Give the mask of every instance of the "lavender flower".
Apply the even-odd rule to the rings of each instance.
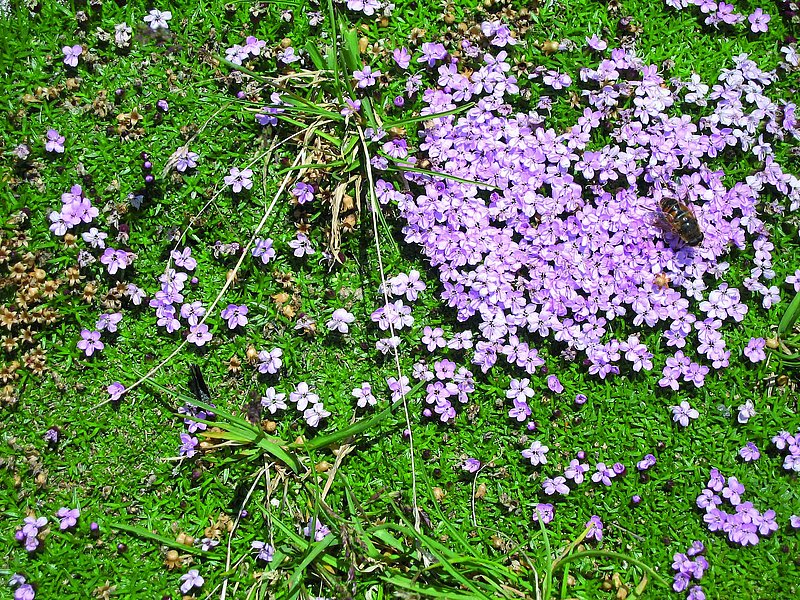
[[[758,460],[761,456],[760,452],[755,444],[751,442],[747,442],[745,446],[741,448],[739,452],[739,456],[746,462],[752,462]]]
[[[365,89],[372,86],[377,82],[377,78],[381,76],[380,70],[372,71],[371,67],[367,65],[362,70],[353,72],[353,78],[357,81],[356,86],[360,89]]]
[[[589,521],[584,525],[588,530],[584,539],[590,540],[594,540],[599,543],[603,538],[603,524],[599,516],[595,515],[592,515]]]
[[[77,524],[78,519],[80,516],[80,512],[79,508],[71,509],[63,507],[57,510],[56,516],[60,519],[59,529],[63,531],[65,530],[74,528]]]
[[[248,308],[245,304],[241,305],[229,304],[226,308],[221,311],[220,316],[227,321],[228,329],[234,329],[237,327],[246,325],[248,322],[247,313],[248,315]]]
[[[279,410],[284,410],[288,407],[285,401],[286,397],[284,393],[279,393],[272,387],[268,387],[265,392],[264,396],[261,397],[260,403],[263,408],[273,415]]]
[[[273,546],[267,543],[259,541],[251,541],[251,547],[256,553],[256,560],[264,562],[272,562],[275,550]]]
[[[104,343],[100,341],[101,331],[91,331],[84,328],[81,332],[81,337],[82,339],[77,342],[77,347],[84,352],[87,357],[92,356],[95,351],[102,351],[105,347]]]
[[[365,408],[368,406],[374,406],[377,402],[377,401],[372,392],[372,388],[370,384],[364,381],[361,386],[352,390],[352,395],[356,398],[358,408]]]
[[[528,458],[533,466],[542,465],[547,463],[547,459],[546,456],[550,449],[539,441],[535,440],[528,449],[521,451],[521,455],[525,458]]]
[[[339,308],[334,311],[330,319],[326,324],[327,328],[332,331],[337,331],[344,334],[349,332],[349,324],[354,322],[355,316],[343,308]]]
[[[267,374],[277,374],[279,371],[283,363],[281,358],[283,354],[282,348],[275,348],[270,351],[263,350],[258,353],[259,364],[257,368],[260,373]]]
[[[64,147],[65,137],[60,135],[58,131],[53,129],[49,129],[46,134],[45,150],[48,152],[64,153],[65,149]]]
[[[252,188],[253,184],[251,178],[253,175],[252,169],[247,169],[241,170],[236,167],[230,168],[230,175],[224,177],[224,183],[230,187],[234,193],[239,193],[244,189],[248,190]]]
[[[182,583],[180,587],[180,591],[185,594],[187,594],[194,588],[199,588],[203,586],[204,580],[197,569],[191,569],[185,574],[181,576],[180,580]]]
[[[64,57],[63,61],[65,65],[72,67],[77,67],[79,59],[83,51],[82,45],[75,45],[71,47],[69,46],[64,46],[62,50]]]
[[[699,412],[691,407],[687,401],[682,401],[679,405],[670,407],[673,413],[673,421],[678,423],[683,427],[687,427],[690,421],[699,417]]]

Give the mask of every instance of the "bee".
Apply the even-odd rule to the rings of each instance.
[[[699,246],[705,237],[699,227],[698,222],[691,207],[677,199],[668,197],[663,197],[659,204],[662,213],[666,222],[674,233],[684,242],[690,246]]]

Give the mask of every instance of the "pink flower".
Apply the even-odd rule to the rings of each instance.
[[[82,339],[77,343],[77,347],[84,352],[87,357],[92,355],[95,351],[102,351],[104,348],[104,344],[100,339],[101,333],[98,331],[92,331],[84,329],[81,332]]]

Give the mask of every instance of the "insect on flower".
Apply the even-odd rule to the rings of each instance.
[[[693,210],[690,205],[686,204],[675,198],[669,197],[663,197],[660,201],[659,206],[665,221],[673,233],[680,237],[681,240],[690,246],[697,246],[702,243],[704,236],[699,226]]]

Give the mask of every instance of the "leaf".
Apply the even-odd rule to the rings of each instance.
[[[204,554],[202,550],[179,543],[175,540],[153,533],[141,527],[129,525],[121,523],[112,523],[110,526],[115,529],[128,532],[138,537],[150,540],[169,547],[174,548],[187,553],[198,555]]]
[[[797,293],[784,314],[778,326],[777,333],[779,337],[792,330],[794,325],[800,316],[800,293]]]

